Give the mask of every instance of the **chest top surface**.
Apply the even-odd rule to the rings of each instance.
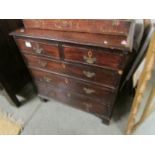
[[[76,32],[56,31],[48,30],[32,29],[18,29],[10,34],[16,37],[23,37],[35,39],[40,39],[53,41],[57,41],[65,43],[70,43],[82,45],[94,46],[106,48],[123,50],[127,51],[131,51],[133,47],[133,33],[127,36],[119,36],[115,35],[99,34],[88,33]]]

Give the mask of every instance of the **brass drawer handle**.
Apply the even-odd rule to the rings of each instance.
[[[95,73],[94,73],[87,71],[83,71],[83,73],[86,77],[91,78],[95,76]]]
[[[92,104],[84,102],[83,101],[83,105],[84,105],[86,109],[84,109],[88,112],[90,112],[90,109],[93,107]]]
[[[45,77],[42,78],[47,82],[47,83],[51,81],[51,79],[50,78],[45,76]]]
[[[96,62],[96,58],[93,58],[92,56],[93,54],[91,50],[89,50],[87,54],[89,55],[87,56],[83,56],[83,58],[88,64],[92,64]]]
[[[37,48],[35,49],[34,49],[36,54],[43,54],[43,49]]]
[[[43,54],[43,49],[39,47],[39,44],[36,44],[36,47],[33,47],[33,51],[34,50],[36,54]]]
[[[91,94],[96,92],[92,89],[86,88],[84,86],[83,90],[84,90],[86,94]]]
[[[42,67],[46,67],[48,63],[46,62],[40,61],[38,62]]]
[[[85,56],[83,56],[83,59],[89,64],[94,64],[96,62],[96,58],[89,57]]]

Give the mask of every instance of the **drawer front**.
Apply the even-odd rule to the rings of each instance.
[[[97,115],[104,115],[108,117],[110,117],[111,116],[112,108],[108,108],[108,107],[101,104],[99,103],[101,102],[94,99],[83,96],[72,92],[68,90],[57,89],[57,88],[49,86],[48,84],[37,82],[38,92],[40,95],[53,98],[63,102],[69,105],[77,108],[87,112],[96,114]]]
[[[106,86],[111,88],[115,88],[119,85],[118,84],[120,77],[118,73],[110,70],[102,69],[95,67],[91,67],[84,65],[78,65],[67,63],[65,63],[58,61],[51,60],[35,56],[25,54],[24,56],[27,62],[30,66],[38,67],[44,69],[48,70],[46,71],[54,72],[62,74],[65,74],[69,76],[74,76],[72,77],[78,78],[95,83],[101,85]]]
[[[107,50],[107,52],[102,50],[95,50],[79,47],[67,46],[63,46],[64,52],[64,59],[67,61],[76,62],[85,63],[83,64],[88,64],[96,66],[106,67],[114,69],[121,69],[123,68],[126,61],[125,56],[124,56],[121,54],[115,54]]]
[[[41,42],[34,41],[26,39],[17,39],[16,37],[15,41],[16,40],[18,46],[22,52],[32,53],[33,54],[45,56],[54,58],[58,59],[60,58],[59,53],[59,51],[58,44]]]
[[[94,85],[90,83],[83,82],[72,78],[69,78],[67,77],[54,74],[39,70],[30,68],[32,74],[36,81],[42,82],[53,85],[54,86],[60,89],[65,89],[70,90],[76,93],[84,95],[90,97],[95,98],[102,101],[101,103],[107,106],[111,106],[113,103],[114,99],[116,95],[116,93],[112,90],[104,87],[100,87],[96,85]]]
[[[39,29],[57,30],[64,31],[83,32],[94,33],[105,34],[122,35],[126,35],[130,32],[129,31],[132,21],[126,20],[109,20],[87,19],[48,19],[24,19],[23,21],[26,28]]]

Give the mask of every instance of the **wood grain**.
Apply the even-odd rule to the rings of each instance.
[[[65,31],[80,32],[97,33],[101,34],[124,35],[128,35],[130,27],[131,23],[132,25],[132,20],[117,20],[119,19],[113,20],[107,20],[99,19],[101,20],[93,19],[25,19],[24,22],[25,27],[29,29],[29,28],[38,29],[56,30]]]
[[[34,19],[30,20],[24,20],[25,28],[17,30],[11,33],[15,39],[26,63],[30,70],[38,89],[38,94],[45,99],[53,98],[76,108],[92,113],[101,118],[105,123],[109,123],[112,113],[121,82],[127,72],[127,66],[129,69],[129,63],[131,62],[132,56],[134,36],[134,22],[129,20],[65,20],[37,20]],[[25,48],[25,41],[31,42],[32,48]]]
[[[109,107],[113,105],[113,101],[116,94],[116,93],[114,90],[107,88],[96,85],[92,85],[91,83],[85,82],[78,80],[75,79],[70,77],[63,76],[51,73],[45,72],[45,71],[32,68],[29,68],[33,76],[36,81],[43,82],[47,84],[48,84],[60,89],[64,89],[69,90],[73,92],[87,96],[91,98],[96,98],[97,100],[101,100],[101,104],[104,104],[105,106],[109,106]]]
[[[64,60],[72,62],[76,62],[85,64],[89,64],[95,66],[105,67],[118,70],[124,68],[126,60],[126,56],[122,54],[111,53],[108,49],[102,49],[104,50],[98,49],[84,48],[80,47],[72,46],[63,45],[64,53]],[[96,60],[92,63],[87,62],[87,60],[88,58],[93,59],[95,59]]]
[[[105,86],[113,89],[117,88],[120,79],[120,75],[116,72],[105,69],[102,69],[94,67],[87,66],[68,63],[61,61],[52,60],[45,58],[44,58],[37,56],[32,55],[24,54],[24,57],[29,66],[40,68],[41,68],[47,71],[48,72],[52,72],[67,75],[72,76],[77,78],[82,79],[86,81],[91,81],[89,82],[95,83],[99,85]],[[88,76],[86,75],[88,72]],[[89,75],[90,73],[90,77]]]
[[[66,43],[70,43],[83,45],[96,46],[107,48],[115,49],[119,49],[123,51],[123,50],[130,51],[132,50],[133,35],[129,37],[125,36],[110,35],[102,34],[96,34],[86,33],[74,32],[56,31],[48,30],[30,29],[20,29],[18,30],[13,32],[10,34],[16,37],[24,37],[28,38],[41,39],[53,41],[58,41]]]
[[[57,100],[62,101],[62,103],[64,103],[82,110],[87,112],[95,114],[101,117],[105,117],[109,118],[111,116],[112,110],[109,108],[101,104],[100,103],[100,102],[94,99],[83,96],[75,93],[68,90],[65,90],[59,89],[55,87],[49,86],[48,84],[44,83],[40,83],[36,82],[36,84],[38,87],[38,93],[44,96],[47,96],[53,98]]]
[[[16,42],[20,50],[21,48],[21,51],[26,52],[31,54],[31,53],[33,54],[40,55],[53,58],[59,59],[60,57],[59,53],[58,44],[54,43],[50,43],[50,44],[48,43],[36,41],[35,40],[25,39],[17,38],[19,39],[15,39]],[[25,44],[28,43],[30,47],[29,47]]]

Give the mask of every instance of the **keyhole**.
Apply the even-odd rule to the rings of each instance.
[[[92,51],[90,51],[92,50],[88,51],[88,56],[89,58],[92,57]]]

